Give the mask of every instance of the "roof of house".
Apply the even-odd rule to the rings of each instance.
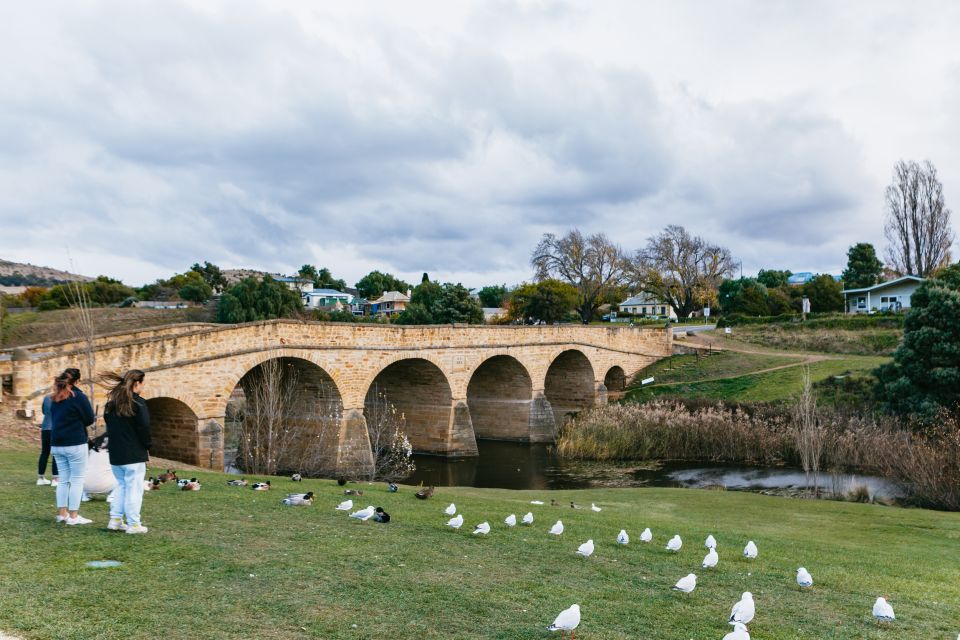
[[[884,288],[907,281],[914,281],[919,284],[923,282],[924,278],[911,275],[907,275],[895,279],[877,284],[870,287],[843,290],[842,294],[853,293],[863,293]]]
[[[660,305],[667,304],[649,294],[645,293],[639,293],[618,304],[620,307],[642,305]]]
[[[338,297],[350,297],[351,294],[332,289],[316,289],[304,293],[304,295],[310,296],[329,297],[327,296]]]
[[[370,304],[378,304],[388,302],[409,302],[411,298],[404,294],[396,291],[389,291],[383,293],[381,297],[375,300],[370,301]]]

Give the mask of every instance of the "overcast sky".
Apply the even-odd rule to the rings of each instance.
[[[516,2],[507,0],[411,2],[161,1],[121,2],[7,2],[0,5],[0,258],[66,269],[112,275],[135,285],[184,270],[196,261],[290,273],[306,262],[328,267],[350,284],[375,267],[418,281],[420,273],[473,286],[530,279],[529,254],[544,232],[601,231],[631,251],[671,222],[730,248],[749,275],[764,267],[839,273],[849,244],[866,240],[883,249],[883,193],[897,159],[931,159],[940,170],[948,205],[960,212],[960,2],[712,2]]]

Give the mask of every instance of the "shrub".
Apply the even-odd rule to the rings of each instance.
[[[59,303],[55,300],[51,299],[41,300],[37,307],[39,311],[49,311],[56,310],[61,308]]]

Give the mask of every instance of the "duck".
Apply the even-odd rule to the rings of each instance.
[[[390,481],[387,485],[387,489],[389,493],[394,493],[398,492],[398,485]]]
[[[288,506],[307,506],[312,505],[314,498],[313,492],[306,492],[308,493],[296,494],[288,494],[287,497],[282,500],[282,504]]]
[[[389,523],[391,518],[389,514],[381,507],[377,507],[373,516],[373,520],[378,523]]]
[[[343,491],[344,495],[353,495],[360,496],[364,495],[362,490],[360,490],[347,489]]]
[[[196,478],[192,478],[184,484],[181,488],[184,491],[199,491],[201,488],[201,484]]]
[[[150,477],[149,479],[144,482],[144,491],[150,491],[155,490],[160,488],[160,484],[159,480],[154,477]]]
[[[572,500],[570,503],[570,507],[574,509],[580,509],[580,506],[576,505]]]
[[[423,500],[430,498],[434,495],[435,490],[433,486],[428,487],[420,490],[415,494],[416,498]]]
[[[189,481],[188,479],[178,479],[177,482],[177,486],[182,489]]]
[[[227,481],[227,486],[235,486],[240,487],[247,486],[248,482],[244,479],[239,479],[237,480],[233,480]]]
[[[345,486],[347,483],[346,477],[342,476],[338,477],[337,482],[338,486]]]
[[[550,504],[550,506],[555,507],[559,506],[559,504],[555,499],[551,499]]]
[[[165,483],[169,481],[174,481],[178,480],[177,476],[175,471],[168,469],[167,472],[158,476],[158,480],[162,483]]]
[[[595,505],[595,503],[591,503],[591,510],[595,512],[601,512],[602,510],[602,508]]]
[[[271,489],[271,481],[266,481],[264,482],[256,482],[251,485],[252,490],[257,491],[266,491]]]
[[[291,477],[291,481],[296,482],[300,482],[302,481],[302,477],[300,473],[293,473]]]

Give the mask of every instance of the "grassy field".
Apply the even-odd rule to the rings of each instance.
[[[646,368],[637,378],[654,377],[657,384],[699,381],[710,378],[737,376],[784,365],[802,362],[804,358],[774,354],[745,353],[730,351],[715,351],[709,355],[699,357],[694,354],[677,355],[657,362]]]
[[[365,486],[361,504],[383,505],[394,517],[389,525],[355,521],[332,509],[344,497],[333,481],[275,482],[275,491],[264,493],[226,486],[224,474],[201,474],[201,492],[180,492],[171,486],[146,494],[143,512],[151,533],[141,537],[106,532],[106,504],[94,501],[81,509],[96,524],[72,528],[53,523],[53,489],[33,486],[32,454],[0,452],[0,517],[7,542],[0,548],[1,630],[27,638],[473,638],[540,639],[555,637],[544,629],[560,611],[576,601],[584,614],[577,636],[594,640],[630,637],[719,639],[730,630],[725,618],[743,590],[754,592],[758,613],[750,628],[753,638],[801,639],[955,638],[960,629],[960,514],[843,503],[794,500],[733,492],[657,489],[522,492],[463,488],[438,490],[432,501],[415,501],[411,487],[390,495],[382,485]],[[880,629],[869,614],[876,596],[885,594],[897,611],[897,624]],[[278,503],[287,490],[314,490],[320,497],[311,508],[284,508]],[[720,564],[716,570],[700,570],[704,538],[711,532],[719,541]],[[442,508],[455,501],[467,522],[462,532],[447,530]],[[601,505],[604,511],[529,505],[532,499],[551,500]],[[678,594],[669,588],[690,571],[701,578],[693,595]],[[532,510],[537,518],[533,527],[505,528],[502,518]],[[817,584],[811,591],[798,592],[793,575],[801,564],[810,570]],[[589,537],[596,541],[595,556],[578,558],[574,549]],[[684,538],[684,549],[676,556],[662,548],[675,532]],[[740,553],[748,538],[759,545],[760,558],[748,562]],[[122,568],[87,569],[87,560],[122,560]],[[488,537],[470,535],[471,526],[487,519],[494,529]],[[654,530],[654,542],[646,546],[636,540],[646,525]],[[560,517],[567,529],[556,539],[545,532]],[[634,539],[624,548],[613,542],[621,527]]]
[[[57,310],[41,312],[30,312],[19,314],[5,314],[0,329],[0,347],[6,348],[74,338],[72,331],[71,310]],[[111,308],[96,308],[91,310],[91,316],[99,333],[109,333],[123,331],[132,331],[144,328],[184,322],[213,322],[212,312],[204,308],[177,309]]]
[[[898,328],[870,328],[856,329],[834,328],[807,328],[798,324],[771,324],[739,327],[734,328],[734,335],[741,341],[783,350],[858,355],[892,355],[903,336],[903,330]]]

